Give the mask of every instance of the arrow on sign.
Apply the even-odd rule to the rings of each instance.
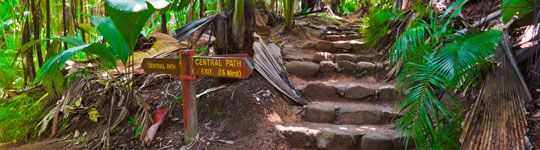
[[[150,73],[159,73],[168,74],[179,75],[181,67],[179,63],[180,63],[180,59],[178,58],[145,58],[142,63],[142,66],[145,72]]]
[[[248,78],[253,71],[253,66],[247,57],[222,57],[194,56],[193,59],[194,71],[195,75],[211,76],[218,77],[233,78],[244,79]]]

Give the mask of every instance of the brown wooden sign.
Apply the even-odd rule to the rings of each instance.
[[[193,59],[194,71],[195,75],[211,76],[218,77],[232,78],[245,79],[251,74],[253,70],[253,66],[247,57],[224,57],[220,56],[216,57],[198,56],[194,56]]]
[[[150,73],[159,73],[168,74],[179,75],[180,73],[181,66],[180,65],[180,59],[178,58],[144,58],[143,61],[141,66],[142,66],[145,72]]]
[[[184,141],[187,145],[198,134],[197,107],[197,102],[195,96],[195,84],[193,80],[197,75],[243,79],[247,78],[253,71],[252,59],[246,54],[238,54],[224,55],[212,57],[204,56],[194,56],[194,50],[184,50],[180,52],[180,58],[145,58],[142,63],[142,66],[145,72],[150,73],[160,73],[178,75],[182,82],[182,99],[184,120],[184,126],[185,132],[184,137]]]

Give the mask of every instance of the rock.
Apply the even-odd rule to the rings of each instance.
[[[296,53],[289,53],[291,54],[287,54],[282,58],[286,61],[313,61],[313,56],[308,54]]]
[[[321,61],[320,64],[320,72],[323,73],[331,73],[336,72],[337,65],[335,64],[331,61]]]
[[[342,124],[354,124],[358,125],[369,124],[377,124],[381,123],[382,115],[383,114],[379,111],[375,111],[357,110],[339,110],[339,115],[337,121]]]
[[[307,106],[305,113],[303,116],[303,119],[310,122],[325,123],[333,123],[335,120],[335,114],[337,107],[330,105],[312,104]]]
[[[336,62],[343,61],[347,61],[355,63],[357,62],[357,56],[353,54],[345,53],[339,53],[334,55],[336,60]]]
[[[305,141],[308,141],[307,135],[303,132],[298,132],[290,130],[286,130],[284,131],[280,131],[280,132],[285,138],[291,146],[296,147],[302,147],[305,145]],[[307,133],[307,130],[306,131]]]
[[[317,139],[317,147],[320,149],[326,149],[330,150],[339,149],[348,149],[352,146],[360,142],[361,136],[359,133],[354,133],[350,131],[339,130],[333,130],[328,128],[324,128],[318,136]]]
[[[337,27],[335,26],[329,26],[325,28],[327,29],[325,30],[332,30],[337,31]]]
[[[398,99],[398,94],[396,90],[395,92],[395,86],[391,85],[387,85],[379,87],[378,91],[379,97],[380,100],[387,101],[393,101]]]
[[[316,42],[312,41],[308,41],[304,42],[301,48],[306,49],[315,48],[317,44]]]
[[[332,43],[328,41],[321,40],[317,42],[316,47],[317,49],[325,51],[329,51],[333,49],[332,48],[333,44]]]
[[[319,64],[316,64],[312,62],[296,61],[292,61],[285,64],[285,66],[286,70],[291,74],[301,76],[313,76],[317,74],[318,73],[320,68]]]
[[[336,98],[338,97],[337,94],[335,87],[326,85],[327,84],[319,83],[310,83],[303,89],[301,97],[302,96],[303,98],[312,99],[317,99],[332,98]]]
[[[339,66],[338,72],[344,71],[350,73],[354,73],[356,70],[356,64],[352,62],[348,61],[336,61]]]
[[[386,135],[381,134],[383,133],[378,133],[374,132],[373,133],[369,133],[363,136],[361,140],[361,149],[364,150],[392,150],[393,148],[393,143],[392,138]]]
[[[346,41],[336,41],[331,43],[333,43],[334,48],[345,49],[352,49],[352,44]]]
[[[352,40],[348,41],[350,42],[352,46],[352,50],[355,51],[361,51],[363,48],[363,44],[364,44],[363,40]]]
[[[385,69],[385,67],[383,63],[381,62],[375,62],[374,64],[376,65],[376,69],[377,71],[381,71]]]
[[[414,139],[412,138],[413,137],[409,138],[408,143],[406,143],[407,136],[400,133],[396,133],[393,140],[393,148],[394,150],[398,150],[413,149],[415,147],[414,143]]]
[[[357,55],[357,60],[360,61],[364,61],[369,62],[374,60],[375,56],[370,54],[360,54],[362,55]]]
[[[332,61],[334,60],[334,55],[332,53],[324,52],[318,52],[313,55],[313,60],[315,63],[319,63],[319,62],[327,60]]]
[[[327,40],[332,41],[341,41],[345,39],[346,37],[346,35],[327,35],[326,38]]]
[[[349,99],[360,99],[365,98],[374,94],[375,92],[374,90],[369,88],[362,85],[356,85],[352,87],[348,87],[345,91],[345,92],[344,96]]]
[[[376,69],[376,65],[374,63],[368,62],[358,62],[356,65],[356,71],[359,72],[370,71],[374,71]]]

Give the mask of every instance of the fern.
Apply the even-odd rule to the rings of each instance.
[[[502,32],[493,30],[482,33],[466,35],[461,33],[457,33],[448,27],[450,21],[457,16],[466,0],[459,0],[443,13],[442,17],[438,18],[438,12],[431,12],[429,22],[421,21],[415,24],[400,35],[395,43],[390,56],[391,65],[403,64],[399,77],[399,87],[406,90],[406,98],[397,105],[397,112],[405,114],[396,121],[396,127],[402,130],[402,134],[407,134],[414,137],[415,145],[418,149],[460,149],[458,138],[461,128],[460,124],[463,119],[459,105],[449,91],[456,89],[461,89],[465,86],[481,80],[481,69],[487,69],[490,65],[489,58],[501,37]],[[437,91],[442,91],[452,99],[456,112],[449,111],[439,100]]]

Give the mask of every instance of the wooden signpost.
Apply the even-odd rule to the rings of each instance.
[[[184,127],[185,131],[184,136],[184,142],[187,143],[191,142],[198,132],[196,100],[195,85],[193,81],[197,76],[207,76],[231,78],[244,79],[248,78],[253,71],[253,66],[251,62],[252,59],[246,54],[236,54],[217,56],[212,57],[206,56],[193,56],[194,52],[193,50],[180,51],[180,58],[144,58],[142,66],[146,73],[159,73],[179,75],[182,86],[183,115],[184,119]]]

